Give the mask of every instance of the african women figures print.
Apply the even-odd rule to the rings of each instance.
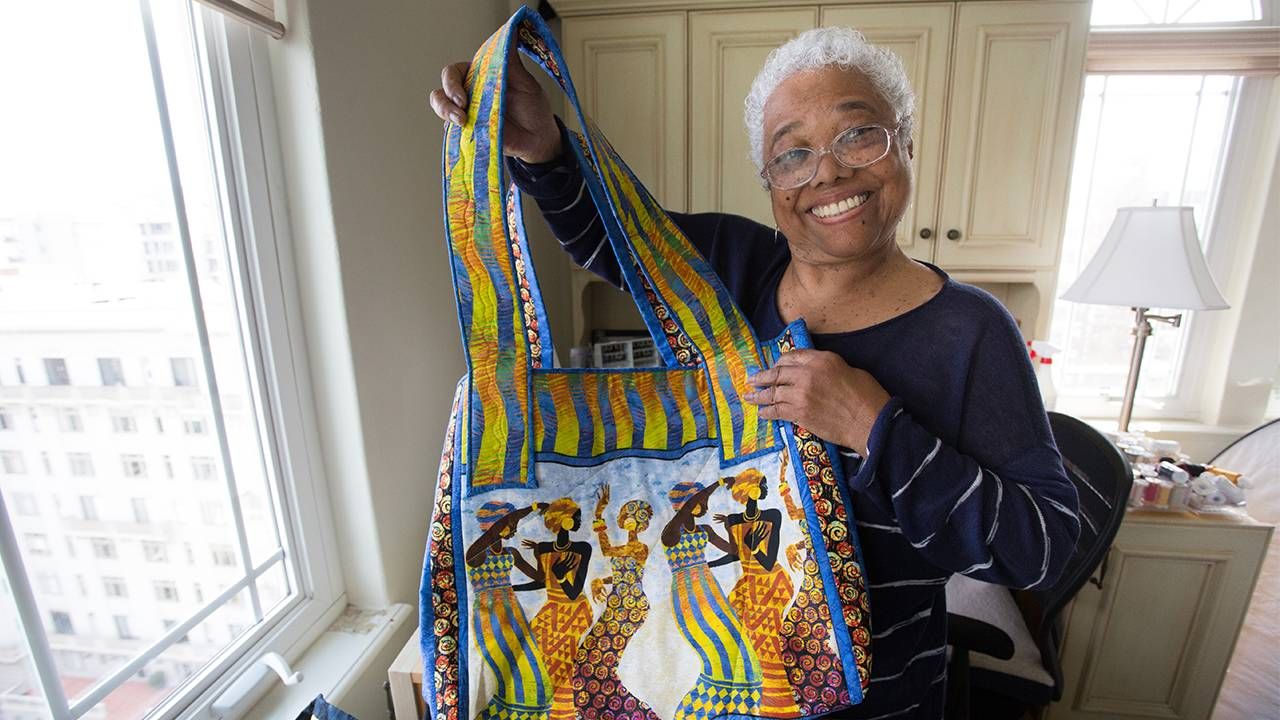
[[[495,674],[498,686],[494,695],[475,717],[479,720],[497,720],[514,717],[546,718],[551,708],[551,682],[535,643],[528,620],[515,595],[510,581],[511,569],[520,555],[502,543],[513,536],[520,520],[539,508],[539,504],[519,509],[507,502],[487,502],[476,511],[478,524],[483,532],[467,550],[466,563],[474,595],[472,615],[475,640],[485,661]]]
[[[592,550],[588,542],[570,540],[570,533],[580,529],[582,513],[577,503],[565,496],[540,508],[546,528],[556,536],[553,542],[522,540],[522,546],[534,550],[535,560],[531,566],[517,555],[517,562],[533,581],[516,587],[517,591],[546,589],[546,602],[534,617],[531,625],[553,686],[550,720],[577,720],[572,684],[573,664],[580,640],[592,622],[592,612],[589,600],[583,591]]]
[[[611,576],[592,579],[591,586],[593,599],[604,604],[605,608],[582,642],[575,660],[573,683],[577,708],[583,720],[658,720],[658,716],[647,703],[635,697],[618,678],[619,662],[629,642],[648,616],[650,605],[642,586],[645,564],[649,556],[649,548],[638,536],[648,529],[653,513],[650,503],[637,499],[626,502],[618,512],[617,524],[628,533],[626,542],[620,545],[612,544],[604,514],[610,499],[610,487],[606,484],[601,488],[596,504],[593,525],[601,552],[609,561],[612,572]]]
[[[675,720],[702,720],[728,713],[744,714],[757,712],[761,697],[761,674],[759,661],[746,637],[741,623],[734,613],[706,561],[705,552],[708,541],[727,554],[733,547],[709,526],[697,524],[697,519],[706,515],[709,497],[723,484],[732,483],[734,478],[726,478],[707,487],[691,481],[676,484],[668,494],[676,513],[663,530],[662,539],[672,574],[672,609],[681,633],[702,659],[702,673],[676,709]]]
[[[745,506],[742,512],[728,515],[717,515],[715,519],[723,523],[733,547],[725,557],[713,562],[712,567],[736,561],[741,565],[742,573],[729,596],[730,604],[747,629],[750,641],[760,661],[762,676],[761,709],[774,717],[795,717],[801,715],[782,658],[782,650],[779,634],[785,609],[792,599],[794,586],[788,572],[778,561],[782,519],[781,512],[777,508],[761,509],[760,502],[768,493],[768,480],[758,469],[750,468],[738,474],[733,480],[731,491],[733,499]]]

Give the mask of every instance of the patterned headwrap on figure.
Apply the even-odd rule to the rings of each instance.
[[[704,485],[695,481],[687,481],[676,484],[669,492],[669,499],[677,511],[683,506],[685,502],[700,492],[704,489]]]
[[[562,530],[568,530],[571,525],[573,516],[580,510],[578,504],[568,497],[562,497],[550,503],[541,510],[545,525],[550,532],[556,533]]]
[[[476,518],[482,532],[488,530],[498,521],[510,513],[515,511],[516,507],[512,503],[497,501],[490,501],[481,506],[476,512]]]
[[[618,522],[620,526],[625,524],[625,521],[629,518],[633,520],[635,530],[640,531],[644,531],[648,527],[653,514],[653,510],[650,504],[642,500],[630,500],[623,505],[618,514]]]
[[[754,499],[758,499],[764,495],[764,487],[767,480],[763,473],[754,468],[748,468],[737,475],[731,489],[731,494],[735,501],[745,504],[752,499],[750,491],[755,488],[760,491]]]

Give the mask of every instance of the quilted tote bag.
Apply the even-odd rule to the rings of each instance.
[[[447,125],[443,169],[452,271],[468,371],[458,388],[440,467],[421,593],[424,698],[436,720],[694,719],[724,717],[804,718],[860,703],[869,673],[868,605],[857,543],[833,448],[797,426],[764,420],[741,397],[751,389],[746,379],[790,348],[808,346],[803,326],[795,323],[781,337],[762,345],[707,263],[630,172],[582,111],[552,34],[536,14],[523,7],[477,52],[467,80],[473,102],[465,125]],[[519,195],[506,180],[501,148],[504,72],[512,43],[560,84],[585,131],[573,148],[629,288],[661,355],[661,367],[620,370],[557,369],[523,226]]]

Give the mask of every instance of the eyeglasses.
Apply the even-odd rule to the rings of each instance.
[[[877,125],[867,125],[847,129],[835,137],[828,147],[816,150],[808,147],[795,147],[782,152],[767,162],[760,174],[770,187],[783,190],[796,188],[809,183],[816,175],[823,155],[830,153],[839,164],[850,169],[865,167],[875,163],[888,155],[896,129]]]

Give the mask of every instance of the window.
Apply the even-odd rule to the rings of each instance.
[[[52,633],[62,635],[74,635],[75,631],[70,614],[62,611],[52,611],[50,614],[52,625]]]
[[[65,360],[61,358],[44,358],[43,360],[48,384],[52,386],[63,386],[70,385],[70,379]]]
[[[1126,59],[1126,72],[1091,72],[1086,76],[1059,269],[1057,297],[1073,283],[1098,248],[1120,206],[1191,205],[1201,244],[1213,268],[1215,257],[1228,257],[1237,233],[1225,229],[1234,213],[1220,213],[1223,186],[1234,174],[1241,175],[1250,131],[1262,113],[1246,110],[1249,96],[1259,91],[1256,78],[1222,74],[1154,74],[1166,60],[1177,55],[1176,43],[1160,44],[1160,37],[1195,38],[1195,29],[1178,31],[1161,25],[1248,22],[1261,19],[1259,8],[1249,2],[1130,0],[1126,2],[1094,2],[1093,25],[1141,25],[1136,30],[1152,29],[1150,47]],[[1133,313],[1129,308],[1056,301],[1050,340],[1063,350],[1053,365],[1058,409],[1075,415],[1115,417],[1125,387],[1132,344]],[[1155,313],[1183,315],[1181,327],[1157,326],[1147,342],[1134,411],[1134,417],[1181,418],[1198,416],[1201,391],[1194,381],[1215,351],[1208,331],[1214,314],[1156,309]],[[1228,278],[1215,273],[1220,286]],[[1142,71],[1146,62],[1152,73]]]
[[[37,591],[45,595],[57,596],[62,594],[62,586],[59,576],[55,574],[41,572],[36,575],[36,587]]]
[[[205,457],[193,457],[191,462],[192,468],[192,477],[198,480],[210,480],[214,479],[216,472],[216,465],[213,458]]]
[[[120,358],[98,358],[98,365],[101,381],[103,386],[123,386],[126,384],[124,378],[123,367]]]
[[[78,411],[73,409],[59,409],[58,416],[59,430],[64,433],[74,433],[83,432],[84,426],[80,415]]]
[[[23,612],[0,620],[20,628],[20,617],[51,620],[54,610],[77,619],[77,646],[35,649],[55,660],[42,676],[25,664],[5,682],[36,688],[102,687],[113,694],[133,690],[134,674],[118,672],[131,663],[180,655],[186,672],[170,661],[137,716],[207,715],[199,695],[216,678],[234,676],[268,650],[283,651],[300,641],[344,591],[332,557],[332,530],[311,519],[323,515],[325,481],[317,454],[301,440],[315,431],[306,393],[313,386],[297,320],[304,312],[290,283],[297,271],[287,238],[274,104],[274,96],[267,38],[188,0],[143,3],[78,3],[74,13],[55,3],[0,3],[0,67],[23,67],[27,72],[0,74],[4,107],[40,108],[40,112],[0,112],[0,195],[22,247],[44,246],[38,262],[10,263],[0,275],[0,295],[24,312],[0,317],[5,354],[33,375],[20,381],[92,385],[124,381],[130,408],[104,406],[93,387],[31,395],[13,391],[0,400],[7,408],[25,407],[33,397],[56,408],[62,432],[141,431],[148,418],[199,423],[146,433],[145,446],[119,434],[98,480],[122,499],[143,498],[149,521],[165,520],[164,545],[145,549],[134,525],[126,538],[73,536],[74,523],[50,523],[45,547],[82,544],[78,558],[57,554],[68,577],[83,576],[93,597],[106,567],[173,561],[165,549],[193,545],[194,566],[207,574],[200,599],[186,588],[164,614],[184,626],[194,621],[194,639],[212,627],[215,644],[192,644],[173,654],[159,618],[131,608],[118,619],[78,596],[57,598],[77,605],[52,607],[45,598],[15,598]],[[189,497],[186,465],[193,454],[212,456],[214,470],[197,497],[232,498],[263,512],[224,514],[221,526],[203,526],[199,518],[171,517],[173,497]],[[34,450],[98,452],[106,448],[79,435],[44,439]],[[78,718],[106,713],[112,698],[94,706],[72,696],[70,713],[51,713],[35,701],[31,712]],[[86,99],[111,109],[111,143],[102,143],[102,118],[84,110]],[[163,80],[167,113],[157,113],[153,81]],[[101,505],[101,518],[126,519],[128,510]],[[173,481],[141,482],[165,477],[173,463],[184,466]],[[151,30],[157,38],[154,67],[145,43]],[[111,409],[122,410],[134,420],[111,422]],[[229,623],[244,629],[235,639],[225,636]],[[166,202],[180,189],[186,203]],[[170,568],[148,565],[160,575]]]
[[[190,358],[171,358],[170,361],[174,386],[179,387],[194,387],[197,385],[194,361]]]
[[[26,474],[26,466],[23,456],[20,451],[0,451],[0,468],[5,474],[14,475]]]
[[[166,619],[162,621],[164,630],[166,633],[174,628],[178,625],[178,621]],[[183,634],[176,642],[180,644],[190,643],[189,634]]]
[[[158,415],[154,416],[155,432],[158,434],[163,434],[165,430],[164,429],[164,423],[162,417]]]
[[[100,559],[115,559],[118,557],[116,545],[113,540],[106,538],[91,538],[90,541],[92,548],[94,557]]]
[[[123,578],[113,577],[103,577],[104,594],[108,597],[117,598],[124,598],[128,597],[126,582]]]
[[[131,478],[145,478],[147,475],[147,471],[145,459],[140,455],[124,455],[122,458],[122,467],[124,476]]]
[[[189,435],[203,435],[207,432],[204,418],[188,418],[184,420],[184,432]]]
[[[21,385],[27,384],[27,381],[22,363],[20,359],[15,359],[14,361],[15,373],[18,379],[18,383]]]
[[[95,521],[99,519],[95,500],[92,496],[80,496],[79,500],[82,519],[89,521]]]
[[[154,586],[156,599],[163,602],[179,602],[179,595],[176,583],[169,581],[155,581]]]
[[[68,461],[71,474],[74,477],[92,477],[94,474],[94,468],[91,454],[82,452],[73,452],[68,454]]]
[[[148,562],[156,562],[163,563],[168,562],[168,557],[167,546],[163,543],[155,541],[143,541],[142,546],[144,559]]]
[[[13,417],[10,411],[7,407],[0,407],[0,431],[14,430],[14,424]]]
[[[214,500],[206,500],[201,502],[200,506],[202,519],[204,524],[212,526],[222,525],[226,523],[224,507],[222,502]]]
[[[36,498],[32,495],[28,493],[15,492],[10,495],[8,499],[10,506],[15,514],[22,516],[30,517],[39,515],[39,507]]]
[[[214,565],[225,567],[232,567],[236,565],[236,554],[234,550],[227,546],[216,546],[211,549],[211,555]]]
[[[137,433],[137,428],[136,419],[130,414],[119,412],[112,413],[111,419],[113,432],[120,433]]]
[[[146,498],[131,498],[131,505],[135,523],[140,524],[146,524],[150,522]]]
[[[48,535],[40,533],[27,533],[25,536],[25,543],[28,554],[34,556],[47,556],[52,555]]]

